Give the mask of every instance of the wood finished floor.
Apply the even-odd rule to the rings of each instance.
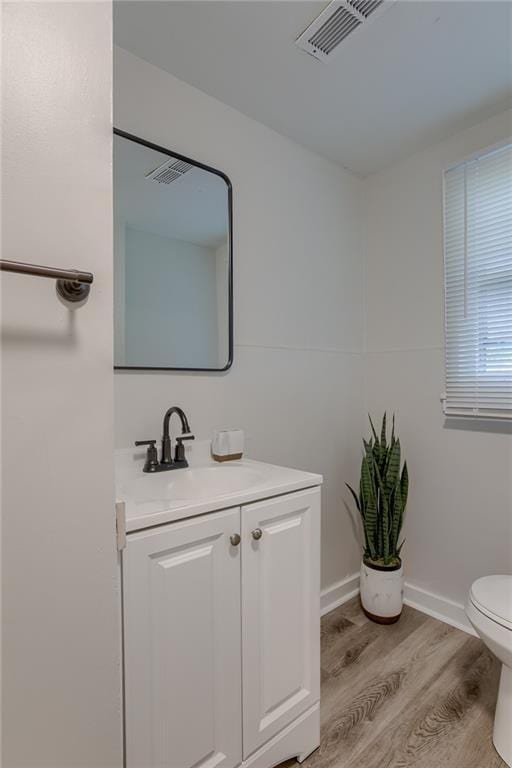
[[[320,748],[303,763],[304,768],[507,768],[492,746],[492,725],[498,687],[499,665],[480,640],[406,606],[398,623],[387,627],[374,624],[365,617],[356,598],[322,618],[322,688],[321,715],[322,731]]]

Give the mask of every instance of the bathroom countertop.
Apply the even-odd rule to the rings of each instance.
[[[199,443],[187,452],[189,468],[157,473],[143,473],[144,454],[130,449],[116,451],[116,500],[124,502],[126,531],[128,533],[210,512],[243,505],[283,494],[321,485],[323,481],[322,475],[246,459],[219,463],[210,458],[208,440],[207,445]]]

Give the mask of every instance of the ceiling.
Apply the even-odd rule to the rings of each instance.
[[[504,109],[512,103],[512,3],[489,0],[451,1],[396,0],[379,16],[342,42],[336,57],[324,64],[298,49],[293,41],[327,4],[323,2],[265,0],[158,2],[115,2],[114,19],[114,43],[363,177],[381,169],[401,158]]]
[[[168,184],[148,180],[146,176],[170,159],[167,155],[119,136],[114,136],[114,194],[116,217],[127,226],[166,237],[213,248],[225,243],[228,235],[228,194],[226,182],[218,175],[194,166],[180,178]]]

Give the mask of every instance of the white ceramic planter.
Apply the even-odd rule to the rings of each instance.
[[[371,567],[362,562],[360,576],[360,595],[362,606],[365,612],[371,619],[380,623],[388,624],[397,621],[400,616],[403,605],[403,566],[395,570],[380,570]]]

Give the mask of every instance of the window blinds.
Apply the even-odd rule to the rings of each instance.
[[[512,144],[488,152],[444,172],[445,324],[445,345],[446,389],[444,407],[446,415],[512,419]]]

